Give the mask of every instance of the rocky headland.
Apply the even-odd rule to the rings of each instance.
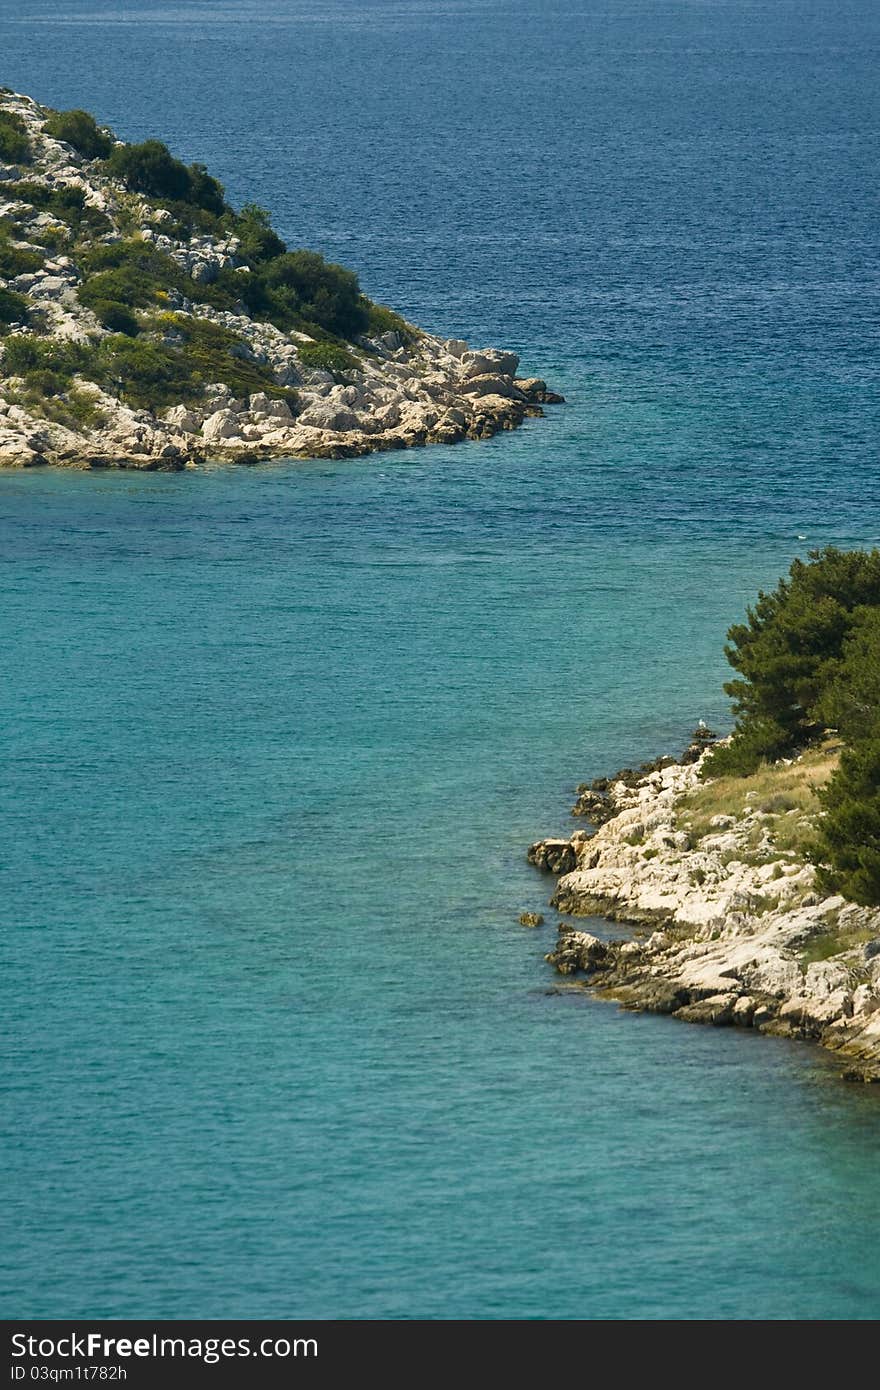
[[[561,400],[540,379],[519,376],[517,355],[432,336],[362,296],[353,275],[307,251],[290,253],[258,207],[235,211],[202,166],[182,166],[158,141],[128,147],[82,112],[54,113],[26,96],[0,91],[0,466],[62,465],[79,468],[183,469],[211,461],[246,462],[285,457],[350,457],[376,451],[486,438]]]
[[[701,731],[682,761],[661,758],[655,764],[580,788],[574,814],[589,816],[593,828],[532,844],[527,857],[538,868],[559,876],[551,904],[568,916],[602,917],[632,926],[629,935],[606,939],[562,921],[555,948],[546,958],[561,974],[582,976],[584,986],[629,1008],[671,1014],[682,1021],[749,1027],[768,1034],[814,1040],[838,1054],[846,1078],[880,1082],[880,910],[823,894],[816,868],[808,857],[819,808],[815,793],[836,768],[840,751],[832,741],[745,778],[700,779],[709,740]]]

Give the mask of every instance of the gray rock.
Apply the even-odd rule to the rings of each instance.
[[[550,838],[537,842],[530,846],[527,852],[527,860],[541,870],[556,874],[570,873],[576,866],[576,856],[574,848],[568,840]]]
[[[194,434],[199,432],[201,425],[199,417],[183,405],[178,405],[167,411],[164,417],[169,424],[186,433]]]
[[[517,354],[490,349],[479,352],[473,351],[464,352],[461,359],[465,367],[465,378],[492,374],[514,377],[519,363],[519,358]]]
[[[209,442],[217,442],[240,435],[240,422],[234,412],[227,409],[221,409],[216,411],[206,419],[202,427],[202,437]]]
[[[463,394],[479,397],[490,395],[496,395],[508,399],[524,399],[523,395],[510,379],[491,374],[469,377],[462,383],[461,390]]]
[[[320,400],[313,403],[299,416],[297,423],[315,428],[339,432],[349,432],[361,429],[361,423],[357,415],[346,407],[333,402]]]
[[[252,395],[249,400],[248,409],[254,417],[280,420],[289,422],[293,420],[293,415],[287,402],[283,400],[269,397],[266,393],[260,392]]]

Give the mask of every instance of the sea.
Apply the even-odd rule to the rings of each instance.
[[[35,471],[0,476],[0,575],[2,1177],[0,1311],[6,1318],[603,1319],[869,1319],[880,1315],[880,1095],[840,1081],[834,1057],[809,1045],[631,1013],[567,987],[543,960],[555,937],[550,882],[525,863],[530,840],[577,829],[569,814],[577,782],[684,746],[698,719],[729,729],[724,633],[797,557],[825,544],[869,548],[880,541],[877,324],[880,6],[869,0],[160,0],[2,0],[0,82],[57,108],[85,107],[127,139],[163,138],[181,158],[206,162],[235,202],[265,205],[285,238],[358,270],[365,292],[434,332],[517,351],[567,402],[493,440],[368,457],[156,474]],[[544,911],[543,929],[519,926],[522,911]]]

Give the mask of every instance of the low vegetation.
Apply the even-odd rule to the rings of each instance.
[[[44,128],[46,134],[68,144],[80,154],[89,159],[103,159],[109,156],[113,148],[113,141],[111,136],[100,128],[91,114],[79,109],[52,113],[46,122]]]
[[[5,199],[20,201],[24,205],[49,214],[66,230],[68,240],[72,238],[74,244],[83,236],[91,238],[104,235],[113,231],[111,220],[102,211],[87,205],[85,192],[82,188],[72,185],[53,187],[29,179],[16,182],[8,182],[2,185]]]
[[[722,776],[706,781],[684,800],[678,815],[679,822],[695,842],[720,831],[711,822],[720,815],[740,821],[750,812],[756,812],[748,841],[736,857],[761,861],[773,856],[760,853],[760,846],[769,840],[774,854],[808,859],[815,851],[822,807],[820,792],[839,765],[840,745],[831,739],[792,760],[763,764],[746,776]]]
[[[326,370],[336,375],[342,375],[358,367],[357,361],[347,349],[331,342],[302,343],[299,349],[299,357],[304,366]]]
[[[0,287],[0,337],[8,332],[12,326],[26,324],[29,316],[29,306],[23,296],[7,288]]]
[[[0,161],[13,164],[21,164],[29,162],[31,158],[31,146],[24,121],[16,113],[0,109]]]
[[[209,384],[223,381],[241,396],[260,391],[295,405],[295,393],[276,384],[268,368],[246,359],[247,346],[234,334],[208,321],[167,313],[147,321],[137,341],[122,332],[103,338],[97,347],[42,339],[31,335],[12,335],[4,344],[3,374],[20,382],[15,392],[5,392],[30,408],[43,396],[54,404],[88,380],[136,408],[158,411],[174,404],[197,401]],[[41,412],[47,418],[63,420],[50,410]]]
[[[39,270],[48,254],[69,255],[81,275],[76,294],[110,336],[85,345],[75,367],[47,366],[39,340],[43,319],[22,294],[9,287],[0,289],[0,331],[8,345],[12,328],[30,327],[36,346],[7,348],[1,369],[4,376],[29,376],[24,392],[34,400],[40,371],[70,387],[74,375],[119,392],[128,404],[152,408],[195,399],[206,382],[223,381],[238,393],[259,390],[291,398],[247,352],[244,343],[216,325],[181,315],[170,325],[160,317],[188,302],[272,323],[281,330],[304,332],[317,341],[301,345],[302,362],[342,375],[359,366],[348,345],[360,336],[397,332],[404,343],[412,334],[404,319],[362,295],[356,274],[308,250],[291,250],[273,228],[267,211],[251,202],[237,211],[227,202],[222,184],[199,163],[184,164],[160,140],[120,143],[85,110],[50,112],[45,124],[46,134],[69,145],[116,184],[118,206],[113,219],[89,204],[83,187],[42,181],[25,171],[3,185],[4,200],[21,206],[0,223],[0,277],[7,281]],[[237,239],[239,266],[222,269],[208,282],[194,280],[180,263],[141,235],[143,199],[167,213],[161,231],[182,241],[196,232]],[[21,165],[31,161],[32,149],[25,123],[17,113],[0,110],[0,159]]]

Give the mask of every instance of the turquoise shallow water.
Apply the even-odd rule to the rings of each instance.
[[[285,235],[358,266],[369,290],[437,329],[513,347],[568,394],[569,405],[489,443],[364,460],[145,477],[48,474],[2,477],[3,836],[4,1228],[0,1308],[6,1316],[873,1317],[880,1301],[877,1097],[837,1082],[832,1061],[811,1048],[640,1017],[563,992],[541,958],[553,936],[519,929],[518,912],[541,907],[549,886],[523,863],[528,840],[565,827],[574,783],[626,760],[679,747],[697,718],[724,720],[722,634],[752,594],[813,544],[878,541],[876,314],[876,65],[880,20],[873,4],[459,4],[68,6],[44,2],[0,23],[6,82],[56,105],[90,105],[132,138],[156,132],[218,170],[234,194],[273,206]]]

